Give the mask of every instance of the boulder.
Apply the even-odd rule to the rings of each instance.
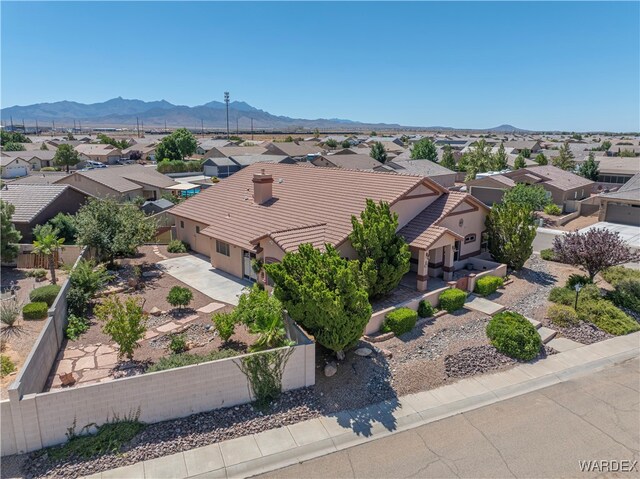
[[[149,312],[150,315],[156,316],[160,316],[162,313],[162,312],[158,307],[154,306]]]
[[[362,347],[355,350],[355,354],[362,357],[366,357],[370,355],[371,355],[372,351],[371,349],[364,347]]]
[[[337,367],[336,363],[332,362],[327,364],[326,364],[324,369],[324,373],[326,377],[331,377],[337,373]]]

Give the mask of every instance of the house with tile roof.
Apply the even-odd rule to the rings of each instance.
[[[599,195],[600,202],[599,221],[603,221],[640,227],[640,173],[636,173],[632,178],[621,186],[617,191],[605,193]]]
[[[500,201],[505,192],[520,183],[532,185],[540,185],[547,191],[552,202],[564,209],[569,201],[578,201],[589,197],[592,192],[594,186],[593,182],[575,174],[550,165],[543,166],[531,166],[499,174],[482,174],[467,183],[468,192],[488,206]]]
[[[139,196],[147,200],[157,200],[165,193],[170,192],[170,187],[175,186],[176,182],[153,168],[140,165],[128,165],[126,166],[110,166],[106,168],[100,168],[85,170],[80,170],[56,180],[55,184],[67,184],[92,196],[102,198],[111,197],[121,201],[130,201]]]
[[[19,178],[28,175],[31,170],[31,166],[28,161],[19,156],[11,156],[3,153],[0,157],[0,176],[2,179]]]
[[[75,214],[90,196],[68,185],[38,185],[16,184],[5,184],[0,192],[2,200],[14,205],[15,209],[12,220],[16,228],[22,235],[21,242],[30,242],[34,239],[32,232],[34,227],[45,223],[59,213]]]
[[[108,144],[99,144],[81,143],[73,147],[79,154],[81,160],[87,161],[94,161],[106,164],[116,164],[121,160],[122,156],[121,150]]]
[[[450,191],[429,178],[411,175],[335,168],[318,168],[307,163],[294,165],[257,163],[249,166],[173,208],[170,212],[175,218],[177,238],[189,244],[192,250],[209,257],[213,267],[241,278],[255,279],[265,284],[269,281],[262,271],[257,279],[250,264],[255,259],[268,263],[280,261],[286,252],[296,251],[301,244],[310,243],[319,248],[331,243],[346,258],[356,258],[348,237],[352,230],[351,216],[358,216],[365,208],[367,199],[388,202],[392,211],[398,214],[399,231],[409,243],[412,254],[412,269],[417,276],[417,290],[426,290],[429,276],[440,276],[450,280],[454,271],[466,265],[465,259],[483,252],[482,239],[488,207],[471,195]]]

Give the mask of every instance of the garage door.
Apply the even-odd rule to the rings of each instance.
[[[6,171],[5,177],[10,178],[15,178],[25,176],[27,175],[27,168],[24,166],[10,166],[8,167],[7,167],[5,171]]]
[[[640,206],[610,204],[608,204],[605,221],[616,223],[636,226],[640,226]]]

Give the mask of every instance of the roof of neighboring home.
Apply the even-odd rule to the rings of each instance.
[[[506,149],[507,148],[512,148],[520,150],[525,149],[531,149],[535,147],[540,142],[537,140],[512,140],[503,142]]]
[[[134,144],[122,150],[122,154],[127,154],[133,151],[138,151],[144,154],[154,151],[157,147],[157,144],[153,143],[149,144]]]
[[[1,191],[2,200],[11,204],[15,207],[15,211],[12,217],[12,222],[23,223],[29,223],[36,218],[38,214],[54,201],[68,189],[71,185],[43,185],[35,187],[33,185],[17,184],[10,183],[6,185]]]
[[[202,141],[198,143],[198,146],[204,150],[207,151],[213,148],[220,147],[225,147],[233,145],[231,141],[224,139],[208,139]]]
[[[264,147],[260,146],[251,146],[247,147],[239,146],[229,146],[225,147],[216,147],[212,148],[203,155],[204,158],[215,158],[235,156],[242,155],[259,155],[263,154],[268,150]]]
[[[383,200],[392,204],[421,183],[425,183],[437,191],[447,191],[433,181],[421,177],[335,168],[320,168],[309,165],[264,164],[258,163],[241,170],[223,181],[178,205],[172,210],[172,214],[209,225],[201,233],[250,250],[254,248],[252,241],[273,234],[281,241],[283,232],[325,224],[324,241],[336,245],[344,241],[352,229],[351,216],[359,214],[365,207],[367,197],[377,201]],[[275,179],[272,184],[273,198],[263,205],[256,204],[253,200],[253,175],[263,169]],[[311,233],[317,238],[319,233],[317,228]]]
[[[432,161],[426,160],[400,160],[396,158],[384,164],[385,169],[399,173],[404,173],[429,177],[434,176],[451,175],[455,175],[455,172]]]
[[[21,158],[27,161],[29,161],[34,158],[37,158],[41,160],[53,160],[56,152],[49,150],[30,150],[28,151],[17,151],[3,152],[3,156],[8,156],[16,158]]]
[[[152,201],[147,201],[142,205],[142,209],[149,210],[153,209],[152,206],[162,210],[165,210],[173,207],[174,203],[164,198],[160,198],[160,199]]]
[[[323,153],[323,148],[314,144],[300,144],[293,142],[283,142],[281,143],[271,143],[267,145],[267,149],[274,154],[280,154],[292,157],[301,157],[309,155],[315,155]]]
[[[98,168],[94,169],[77,171],[72,175],[80,175],[88,178],[98,183],[102,184],[115,191],[123,193],[139,189],[144,185],[147,185],[158,188],[167,188],[176,184],[174,180],[158,172],[154,168],[137,165],[128,165],[126,166],[111,166],[107,168]]]
[[[242,166],[247,166],[256,163],[260,162],[273,163],[279,163],[290,159],[290,157],[285,155],[270,155],[265,154],[261,155],[234,155],[230,157],[233,160]],[[292,163],[294,160],[291,160]]]
[[[11,181],[11,184],[41,185],[46,185],[53,184],[57,181],[69,175],[69,173],[63,172],[33,172],[30,175]]]
[[[520,172],[528,176],[539,177],[543,179],[543,183],[565,191],[577,188],[593,185],[592,181],[572,173],[550,165],[528,167],[508,173],[506,174],[517,182],[517,178]]]
[[[512,179],[502,174],[492,174],[494,175],[489,175],[477,177],[473,180],[468,183],[474,185],[479,184],[485,179],[490,179],[503,184],[507,187],[514,187],[516,184]]]
[[[81,154],[90,155],[104,156],[120,154],[121,150],[112,146],[108,144],[94,144],[82,143],[74,147],[76,151]]]
[[[0,166],[4,167],[9,165],[15,161],[17,160],[21,160],[27,162],[28,160],[18,156],[9,156],[1,155],[0,158]]]
[[[381,166],[381,163],[367,155],[361,154],[338,154],[336,155],[323,155],[322,157],[336,167],[364,170],[370,170],[375,168]]]
[[[640,172],[640,162],[639,158],[625,157],[596,156],[595,160],[598,164],[600,174],[616,174],[633,175]]]
[[[608,193],[601,194],[600,196],[613,199],[618,199],[640,201],[640,173],[636,173],[635,175],[620,187],[617,191]]]
[[[459,192],[451,192],[441,196],[430,205],[417,215],[406,225],[399,232],[405,239],[409,245],[422,249],[427,249],[445,233],[448,233],[458,237],[455,233],[438,225],[447,215],[464,202],[468,201],[487,209],[485,205],[468,194]]]

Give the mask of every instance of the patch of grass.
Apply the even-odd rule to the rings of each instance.
[[[178,354],[173,354],[169,356],[161,358],[158,362],[149,367],[146,371],[148,373],[161,371],[196,364],[237,356],[240,353],[229,349],[224,349],[219,351],[215,351],[204,355],[190,354],[186,353]]]
[[[0,377],[4,377],[16,370],[15,365],[11,359],[7,356],[3,355],[0,355]]]
[[[68,435],[70,439],[65,445],[49,448],[44,450],[53,461],[61,461],[76,458],[81,458],[86,459],[109,453],[116,453],[120,451],[122,447],[131,440],[147,426],[139,421],[136,416],[121,420],[115,420],[99,426],[96,433],[91,435],[75,435],[75,424],[69,431]]]
[[[540,255],[543,260],[551,261],[555,261],[555,255],[552,249],[544,249],[540,251]]]
[[[606,269],[601,272],[601,276],[609,283],[614,286],[621,281],[627,279],[636,280],[640,281],[640,270],[636,270],[624,267],[625,266],[615,266]]]

